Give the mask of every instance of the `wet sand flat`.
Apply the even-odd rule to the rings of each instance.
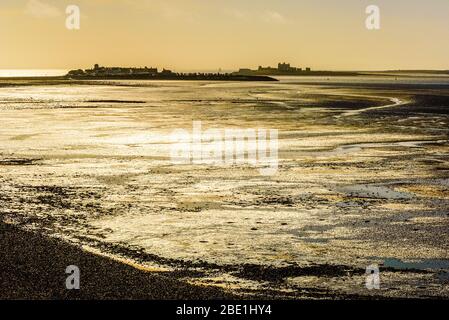
[[[1,245],[0,258],[0,299],[32,299],[43,300],[66,299],[72,300],[97,299],[131,299],[135,300],[150,299],[229,299],[234,296],[216,289],[189,285],[165,276],[139,270],[129,265],[90,253],[80,248],[57,240],[44,237],[36,233],[23,231],[9,225],[0,224],[0,241]],[[70,275],[65,273],[66,266],[75,265],[82,269],[80,290],[66,290],[66,278]]]
[[[181,283],[220,288],[226,292],[251,297],[268,294],[278,298],[448,297],[449,131],[449,82],[445,80],[413,79],[399,80],[358,78],[322,79],[283,78],[277,83],[158,82],[126,81],[59,83],[0,83],[0,193],[0,216],[5,223],[68,243],[86,246],[102,254],[131,261],[141,268],[160,272]],[[177,128],[192,130],[193,121],[201,121],[203,128],[262,128],[279,130],[279,170],[274,176],[262,176],[257,168],[247,165],[174,165],[170,159],[170,133]],[[381,266],[381,290],[367,290],[365,286],[365,267],[374,264]]]

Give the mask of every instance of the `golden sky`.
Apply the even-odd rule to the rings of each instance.
[[[449,0],[443,0],[204,0],[0,0],[0,69],[61,69],[86,68],[96,63],[109,66],[153,66],[170,68],[178,71],[193,70],[232,70],[242,67],[273,66],[280,62],[290,62],[295,66],[334,70],[432,69],[449,69]],[[365,26],[365,7],[373,3],[380,7],[381,30],[368,30]],[[81,29],[76,31],[65,28],[66,5],[78,5],[81,10]]]

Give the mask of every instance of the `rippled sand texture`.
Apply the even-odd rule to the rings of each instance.
[[[449,80],[407,79],[403,81],[359,77],[355,80],[335,79],[286,78],[277,83],[164,82],[0,83],[0,217],[5,221],[84,245],[89,250],[127,259],[155,272],[163,272],[193,283],[221,286],[238,293],[272,295],[276,297],[388,296],[399,297],[434,296],[449,297]],[[275,176],[262,176],[257,169],[248,165],[220,166],[194,165],[173,165],[170,160],[170,133],[177,128],[192,130],[192,121],[202,121],[203,128],[258,128],[279,130],[279,170]],[[381,291],[365,289],[365,267],[379,263],[381,271]]]

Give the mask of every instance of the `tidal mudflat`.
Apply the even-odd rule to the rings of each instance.
[[[341,77],[339,78],[285,77],[274,83],[240,83],[169,81],[0,81],[0,219],[4,222],[79,246],[84,250],[130,264],[142,270],[192,284],[219,287],[230,293],[252,297],[296,298],[383,297],[449,297],[449,77]],[[264,176],[251,165],[215,165],[173,164],[170,158],[170,135],[176,128],[191,130],[193,121],[201,121],[203,128],[254,128],[277,129],[279,133],[279,166],[276,175]],[[373,263],[380,266],[380,291],[365,288],[365,268]]]

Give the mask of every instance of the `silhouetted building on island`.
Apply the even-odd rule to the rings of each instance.
[[[239,73],[243,74],[246,73],[250,73],[253,71],[250,69],[244,68],[240,68],[242,69],[239,69]]]
[[[285,71],[287,72],[292,71],[297,69],[295,68],[291,68],[290,64],[285,62],[283,63],[278,63],[278,71]]]
[[[288,63],[278,63],[277,69],[269,66],[267,67],[259,66],[257,70],[253,70],[248,68],[242,68],[235,74],[248,75],[300,75],[311,71],[310,67],[305,68],[305,72],[302,68],[293,67]]]

